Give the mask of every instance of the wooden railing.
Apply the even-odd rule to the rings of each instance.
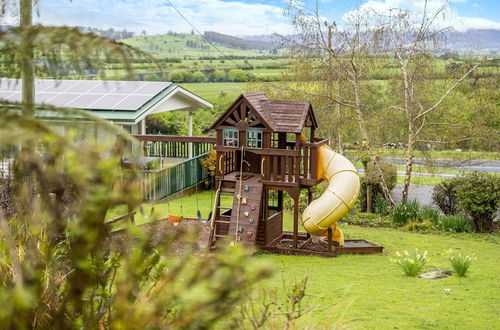
[[[186,158],[196,157],[206,153],[211,150],[216,141],[216,137],[178,136],[152,135],[132,135],[141,142],[142,156],[151,157],[163,157]]]
[[[260,155],[260,162],[259,166],[262,177],[263,183],[292,186],[303,185],[314,185],[318,183],[318,149],[323,145],[328,144],[328,140],[323,140],[317,139],[312,142],[299,142],[299,149],[295,149],[295,144],[288,142],[285,149],[270,148],[256,149],[250,151]],[[218,152],[218,167],[217,175],[224,175],[239,170],[239,165],[237,159],[237,150],[228,150],[228,148],[220,146],[214,147]]]

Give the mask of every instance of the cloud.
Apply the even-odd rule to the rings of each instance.
[[[63,3],[59,0],[46,0],[40,2],[40,16],[37,20],[45,24],[90,26],[102,28],[117,27],[137,32],[145,30],[149,33],[161,34],[170,31],[186,32],[191,31],[191,26],[164,0],[81,0]],[[203,0],[172,0],[175,6],[201,31],[210,30],[235,35],[269,34],[274,32],[281,33],[287,33],[290,28],[288,21],[284,16],[282,8],[274,5],[259,3],[248,3],[241,1]]]
[[[484,18],[460,16],[454,8],[450,4],[441,16],[435,21],[435,26],[440,27],[451,27],[458,31],[465,31],[471,29],[500,29],[500,22],[492,21]],[[366,11],[374,11],[380,13],[396,8],[407,10],[417,15],[423,12],[425,1],[421,0],[370,0],[363,4],[357,9],[348,12],[344,14],[343,19],[347,20],[355,15],[357,10]],[[443,5],[443,1],[437,0],[429,0],[427,3],[427,11],[432,14],[439,9]],[[466,0],[454,0],[450,2],[466,2]],[[472,7],[478,7],[473,4]]]

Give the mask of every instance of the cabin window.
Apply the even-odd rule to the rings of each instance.
[[[262,135],[263,135],[261,130],[252,129],[247,131],[247,147],[252,148],[256,148],[261,149],[262,147]]]
[[[237,148],[239,143],[238,144],[239,137],[238,130],[234,129],[224,129],[223,132],[223,143],[225,147],[228,147]]]

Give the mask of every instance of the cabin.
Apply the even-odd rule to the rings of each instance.
[[[188,127],[189,135],[192,135],[192,117],[194,112],[201,108],[213,108],[212,104],[178,85],[170,82],[120,81],[85,80],[69,80],[35,79],[35,103],[42,106],[47,105],[66,108],[74,108],[84,110],[95,116],[122,127],[131,134],[146,135],[146,116],[173,111],[186,111],[188,115]],[[38,118],[46,120],[53,129],[59,133],[66,134],[70,130],[76,130],[77,138],[84,140],[94,139],[101,142],[114,141],[114,137],[106,130],[92,122],[78,116],[62,115],[49,110],[39,110],[36,114]],[[12,102],[21,102],[21,80],[15,79],[0,78],[0,99]]]
[[[215,246],[217,241],[236,237],[246,245],[268,250],[290,252],[302,254],[322,254],[303,249],[312,241],[309,234],[299,232],[299,193],[304,189],[308,190],[309,202],[313,201],[311,188],[323,180],[317,177],[318,167],[318,148],[328,143],[328,140],[315,137],[315,131],[319,127],[310,102],[271,100],[262,92],[242,94],[211,127],[216,131],[216,188],[219,192],[214,215],[214,229],[209,244]],[[294,213],[293,232],[283,231],[283,196],[286,191],[294,201]],[[220,194],[233,196],[233,207],[221,206]],[[291,246],[287,248],[279,247],[279,242],[286,239],[291,240]]]

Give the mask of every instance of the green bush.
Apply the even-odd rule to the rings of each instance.
[[[448,179],[450,180],[445,180],[435,186],[432,196],[433,201],[445,215],[455,214],[458,213],[458,202],[455,187],[459,181],[458,179]]]
[[[410,231],[428,231],[433,229],[434,228],[434,224],[432,223],[430,219],[426,219],[422,221],[416,220],[409,221],[406,225],[403,226],[403,229]]]
[[[381,194],[377,194],[375,198],[375,201],[373,205],[373,209],[374,213],[380,214],[384,215],[389,214],[389,203]]]
[[[419,216],[420,205],[415,201],[406,201],[408,202],[403,202],[394,206],[390,211],[391,216],[394,223],[399,226],[403,226],[410,221],[420,221]]]
[[[429,206],[422,206],[419,208],[418,215],[418,219],[422,221],[428,220],[433,224],[437,224],[439,220],[440,216],[439,212],[436,208]]]
[[[457,214],[453,215],[444,215],[440,216],[437,223],[437,227],[439,230],[453,232],[470,232],[471,230],[470,219],[466,216],[462,214]]]
[[[366,165],[366,171],[365,175],[361,179],[360,199],[361,211],[364,212],[377,212],[375,211],[377,200],[377,198],[384,197],[382,189],[380,185],[380,181],[379,176],[372,162],[368,162]],[[391,164],[379,163],[380,167],[389,190],[392,190],[395,186],[397,182],[397,167]],[[372,196],[371,202],[372,208],[371,210],[367,210],[367,188],[369,185],[371,186]],[[381,207],[380,201],[377,207]]]
[[[472,173],[460,179],[454,189],[457,195],[460,208],[468,215],[472,218],[472,229],[477,232],[491,232],[494,228],[494,220],[498,213],[500,205],[500,176],[483,173]]]
[[[402,254],[396,251],[396,258],[394,259],[391,258],[390,261],[397,264],[403,271],[407,276],[414,277],[421,272],[423,268],[429,259],[428,259],[427,255],[427,251],[424,251],[424,253],[420,253],[419,249],[415,249],[415,251],[409,252],[405,250]]]

